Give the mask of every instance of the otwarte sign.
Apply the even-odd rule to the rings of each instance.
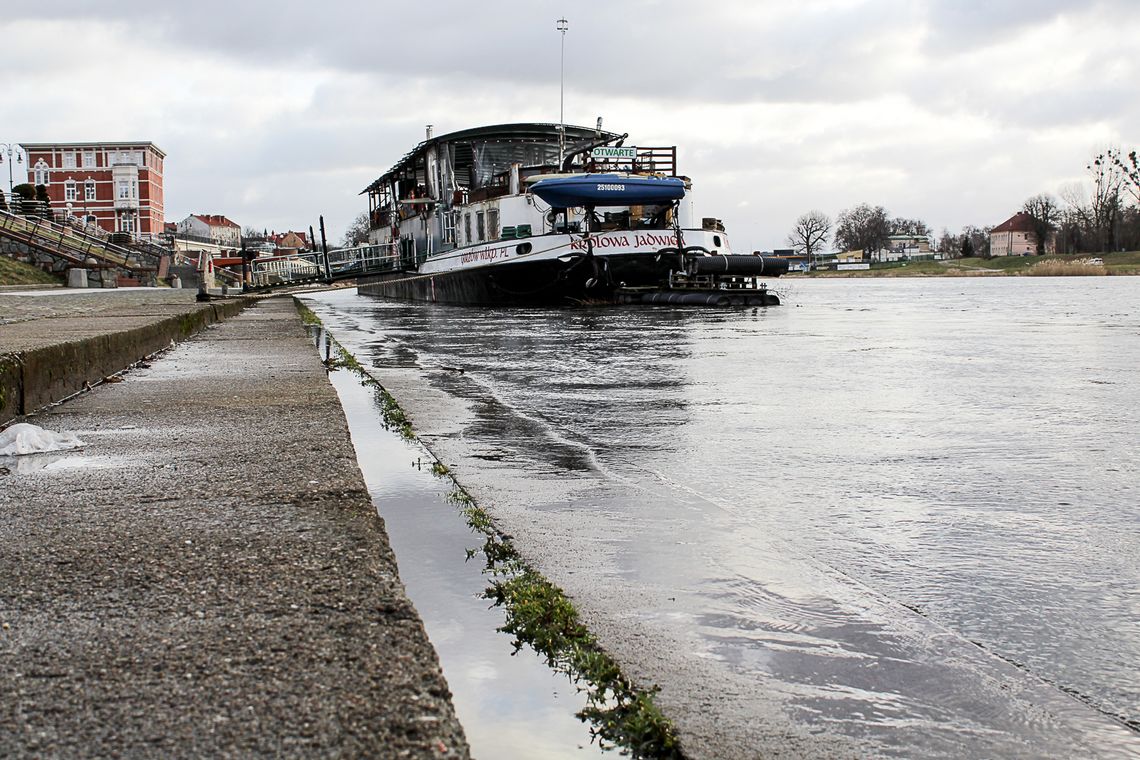
[[[594,147],[591,152],[591,158],[598,160],[632,160],[636,158],[637,152],[636,147],[603,147]]]

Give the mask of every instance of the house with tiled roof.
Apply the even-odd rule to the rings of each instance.
[[[190,235],[200,239],[208,240],[222,246],[241,248],[241,230],[240,226],[223,215],[201,214],[192,214],[177,224],[177,233],[184,235]]]
[[[310,250],[310,246],[305,232],[288,231],[284,233],[271,233],[266,240],[272,242],[276,250],[283,254],[297,253]]]
[[[1038,244],[1033,217],[1024,212],[1019,212],[990,230],[990,252],[992,256],[1022,256],[1055,253],[1055,233],[1049,233],[1041,251]]]

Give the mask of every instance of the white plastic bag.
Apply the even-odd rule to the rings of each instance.
[[[56,433],[28,423],[17,423],[0,432],[0,456],[22,455],[67,450],[81,447],[85,444],[74,434],[66,433]]]

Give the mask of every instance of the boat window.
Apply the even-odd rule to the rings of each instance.
[[[472,241],[471,213],[464,214],[464,244],[470,244]]]
[[[488,210],[487,215],[488,237],[493,240],[499,238],[499,209],[493,208]]]
[[[486,239],[486,232],[485,213],[481,211],[476,213],[477,240],[482,241]]]
[[[722,243],[721,239],[719,235],[714,235],[713,238],[713,242],[714,246],[719,247],[721,247]]]
[[[527,243],[523,243],[516,246],[516,255],[524,255],[530,253],[532,249],[532,244],[528,242]]]

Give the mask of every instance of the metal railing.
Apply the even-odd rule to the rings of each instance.
[[[101,263],[114,265],[129,269],[154,269],[153,263],[144,263],[140,258],[141,254],[92,235],[80,229],[38,217],[28,218],[0,210],[0,230],[4,230],[12,237],[28,245],[72,261],[81,262],[91,256]]]

